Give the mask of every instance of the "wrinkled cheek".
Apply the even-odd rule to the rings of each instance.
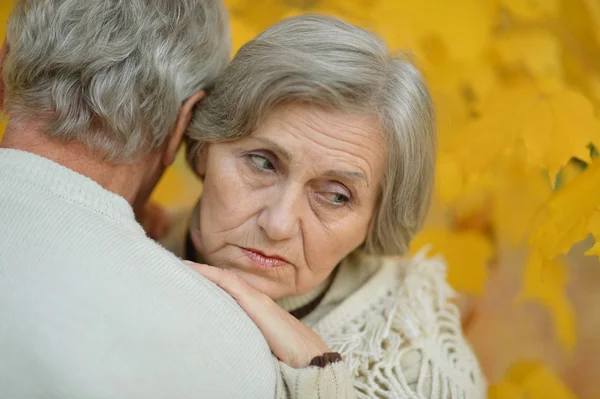
[[[232,218],[239,209],[240,207],[240,201],[235,200],[236,197],[234,189],[228,190],[229,185],[223,183],[220,187],[218,184],[213,184],[205,189],[202,196],[201,203],[203,217],[209,218],[218,230],[222,230],[232,227],[227,225],[227,222],[232,223]]]
[[[256,191],[244,178],[237,173],[232,172],[222,173],[217,179],[212,180],[210,186],[205,188],[205,193],[207,197],[207,202],[214,212],[218,213],[220,218],[228,219],[233,218],[237,220],[232,226],[239,223],[239,219],[256,207],[257,198]]]
[[[312,273],[321,277],[326,278],[344,258],[361,245],[363,241],[361,232],[357,231],[351,234],[347,234],[353,230],[346,227],[340,227],[340,231],[347,233],[343,235],[330,236],[326,238],[322,237],[318,238],[312,236],[309,240],[306,252],[309,259],[307,259],[309,265]]]
[[[248,209],[243,207],[243,201],[235,200],[223,200],[224,196],[207,196],[201,206],[200,224],[207,251],[212,252],[217,251],[227,244],[240,245],[247,243],[247,236],[251,232],[255,230],[250,224],[252,221]]]

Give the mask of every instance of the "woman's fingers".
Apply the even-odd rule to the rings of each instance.
[[[262,332],[272,351],[281,361],[293,367],[306,367],[312,359],[329,351],[328,347],[318,335],[275,303],[272,299],[257,290],[248,284],[231,271],[211,266],[185,261],[186,264],[220,287],[231,295],[248,315]]]
[[[287,330],[287,326],[283,325],[282,319],[289,317],[293,318],[266,295],[260,292],[248,284],[231,271],[208,265],[185,261],[185,263],[224,290],[235,299],[240,306],[259,328],[269,343],[272,349],[274,348],[273,342],[278,334],[284,334]]]
[[[240,305],[247,312],[250,310],[245,307],[255,305],[263,294],[257,291],[242,280],[234,273],[228,270],[203,264],[186,261],[185,263],[211,281],[230,294]]]

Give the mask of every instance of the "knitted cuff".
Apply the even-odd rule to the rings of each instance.
[[[343,361],[342,357],[339,353],[336,352],[326,353],[320,356],[313,358],[308,366],[315,366],[321,368],[325,368],[327,365]]]

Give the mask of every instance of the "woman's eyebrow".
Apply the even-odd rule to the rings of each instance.
[[[274,141],[268,138],[262,137],[254,137],[252,138],[263,143],[271,147],[270,149],[282,156],[286,161],[290,161],[292,158],[291,154],[280,146]]]
[[[322,175],[328,177],[345,179],[346,180],[351,181],[357,184],[365,184],[368,188],[369,183],[367,178],[364,173],[357,171],[329,170]],[[288,162],[292,159],[292,155],[273,140],[265,137],[252,137],[252,139],[256,140],[268,146],[270,150],[271,150],[280,155]]]
[[[355,171],[339,170],[335,170],[331,169],[322,174],[324,176],[342,179],[351,181],[357,184],[363,183],[369,188],[369,181],[364,173]],[[255,140],[259,141],[264,144],[268,146],[270,150],[282,156],[288,162],[292,159],[292,155],[288,151],[284,150],[281,146],[274,141],[268,138],[264,137],[251,137]]]
[[[327,170],[323,175],[328,177],[345,179],[357,183],[355,184],[364,183],[368,188],[369,184],[367,177],[361,172],[353,171],[329,170]]]

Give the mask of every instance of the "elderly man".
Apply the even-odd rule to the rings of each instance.
[[[167,166],[172,163],[194,107],[228,61],[229,50],[227,14],[220,0],[19,0],[8,23],[8,51],[4,63],[5,111],[12,116],[0,147],[0,398],[269,398],[275,396],[276,370],[273,358],[259,330],[231,298],[150,239],[136,221],[133,208],[144,203]]]

